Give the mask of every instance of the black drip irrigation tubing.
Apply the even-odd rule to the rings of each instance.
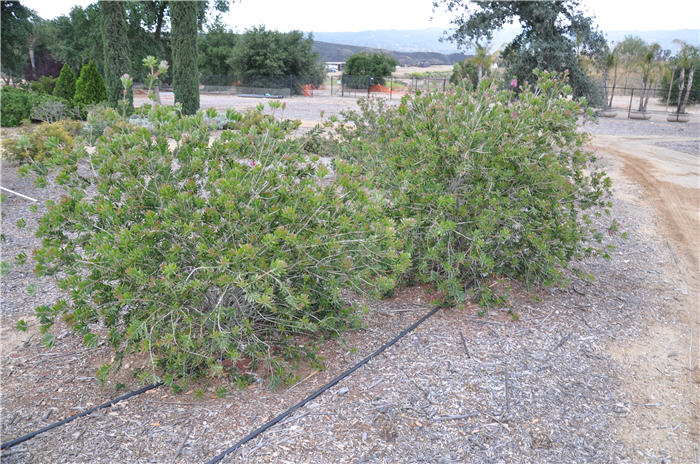
[[[437,306],[407,328],[349,369],[333,379],[316,391],[246,436],[217,456],[206,462],[206,464],[213,464],[217,463],[249,441],[253,439],[278,423],[294,412],[319,396],[393,345],[399,340],[412,331],[438,311],[441,306]],[[128,393],[72,416],[30,433],[1,444],[0,450],[5,450],[31,439],[38,435],[63,425],[81,417],[87,416],[100,409],[110,407],[119,402],[160,387],[163,383],[159,382]],[[467,285],[468,289],[472,284],[473,280]]]
[[[235,451],[244,444],[253,439],[278,423],[300,408],[316,398],[364,365],[369,361],[393,345],[400,339],[412,331],[426,320],[435,314],[441,307],[437,306],[409,327],[405,329],[394,338],[386,343],[348,370],[333,379],[316,391],[285,411],[261,426],[215,457],[206,462],[206,464],[214,464],[219,462],[229,454]]]
[[[128,393],[104,403],[76,414],[38,430],[1,444],[0,449],[4,450],[31,439],[40,434],[70,422],[76,419],[90,414],[100,409],[110,407],[119,402],[153,389],[157,388],[163,385],[162,381],[161,383],[152,384]]]

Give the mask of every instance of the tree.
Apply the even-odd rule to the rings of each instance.
[[[346,60],[345,74],[352,76],[368,76],[373,78],[375,83],[384,84],[385,82],[384,78],[390,76],[398,64],[397,60],[383,53],[372,53],[360,52],[352,55]]]
[[[266,29],[262,27],[249,29],[238,38],[231,57],[228,61],[236,78],[244,85],[256,87],[288,87],[290,83],[290,77],[296,93],[300,91],[300,84],[320,84],[324,77],[324,71],[318,53],[312,50],[313,40],[311,35],[306,36],[300,31],[293,31],[286,33]]]
[[[74,97],[76,88],[76,77],[70,65],[66,63],[62,68],[58,80],[57,80],[52,94],[57,97],[63,98],[69,101],[72,101]]]
[[[680,69],[679,75],[675,80],[671,76],[671,82],[668,81],[668,76],[664,76],[661,84],[673,86],[670,93],[670,98],[677,102],[677,113],[684,113],[688,102],[695,103],[700,102],[700,81],[694,79],[695,68],[700,64],[700,49],[696,47],[679,40],[673,41],[681,46],[681,50],[671,59],[671,63]]]
[[[519,21],[523,30],[503,51],[502,57],[509,79],[514,77],[521,81],[532,79],[535,68],[559,72],[568,71],[570,81],[575,97],[586,96],[591,100],[600,100],[600,94],[596,90],[592,79],[586,73],[581,63],[581,58],[598,54],[605,47],[605,41],[602,35],[594,25],[593,20],[581,13],[578,0],[566,0],[550,2],[518,2],[496,1],[474,2],[467,0],[438,0],[447,6],[447,11],[458,14],[451,22],[456,28],[448,38],[464,49],[481,40],[492,40],[494,31],[513,21]]]
[[[233,55],[234,48],[237,42],[238,35],[232,31],[226,29],[222,23],[217,22],[210,28],[207,33],[200,36],[198,45],[199,71],[202,77],[203,83],[217,85],[230,85],[234,80],[234,70],[230,62]]]
[[[658,43],[654,43],[646,46],[643,54],[638,63],[638,68],[641,74],[642,86],[640,95],[639,112],[645,112],[647,107],[649,95],[652,93],[649,90],[653,85],[658,73],[661,73],[661,64],[663,57],[663,51]]]
[[[104,52],[105,83],[107,88],[109,106],[116,108],[121,104],[123,97],[123,88],[120,80],[121,76],[132,72],[130,60],[130,53],[127,35],[126,13],[123,2],[109,1],[100,1],[102,12],[102,33]],[[133,91],[129,87],[126,98],[126,109],[129,113],[133,111]]]
[[[94,63],[91,61],[81,69],[80,76],[76,82],[76,86],[74,98],[74,103],[80,107],[83,107],[107,100],[107,91],[103,79]]]
[[[0,33],[0,67],[6,84],[9,84],[11,79],[21,76],[29,55],[29,41],[32,34],[33,27],[32,22],[36,16],[34,12],[24,6],[18,1],[3,1],[0,5],[1,26]]]
[[[172,54],[173,88],[176,103],[181,103],[183,114],[194,114],[199,108],[199,89],[197,43],[197,2],[187,1],[175,1],[170,4],[172,27],[171,38]]]
[[[450,82],[453,84],[457,84],[467,79],[470,88],[474,88],[479,79],[478,76],[478,69],[469,58],[461,62],[456,63],[453,67],[453,72],[450,78]]]

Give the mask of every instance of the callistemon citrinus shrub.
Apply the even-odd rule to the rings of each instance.
[[[301,144],[288,136],[295,125],[261,117],[243,130],[228,130],[211,143],[207,120],[215,115],[182,117],[173,108],[156,107],[148,114],[151,130],[123,124],[99,138],[92,154],[80,148],[51,161],[62,168],[57,178],[66,188],[66,196],[52,205],[39,226],[44,245],[36,254],[40,274],[60,273],[59,286],[69,291],[70,299],[37,309],[49,344],[54,342],[48,329],[60,315],[91,345],[97,344],[104,330],[95,330],[100,324],[107,329],[106,340],[116,350],[115,359],[100,370],[101,377],[118,368],[129,352],[147,353],[155,368],[147,373],[169,380],[184,376],[228,373],[240,375],[237,366],[266,368],[279,381],[285,362],[301,354],[304,346],[353,322],[354,306],[343,299],[342,289],[387,292],[394,286],[394,273],[403,273],[410,261],[397,248],[397,227],[371,199],[355,168],[343,160],[335,161],[333,177],[322,163],[305,155]],[[244,119],[239,113],[228,112],[232,127]]]
[[[593,253],[605,253],[605,247],[600,244],[601,233],[592,226],[588,212],[599,214],[609,206],[610,180],[595,166],[595,157],[583,148],[588,136],[577,129],[577,119],[581,116],[582,104],[567,97],[572,91],[563,79],[542,71],[535,86],[518,92],[497,90],[488,80],[473,91],[459,85],[444,93],[421,93],[403,98],[399,106],[392,107],[364,101],[359,112],[346,113],[344,122],[337,127],[335,153],[360,165],[376,191],[384,196],[384,207],[389,217],[407,227],[406,251],[412,255],[413,267],[407,277],[437,284],[449,301],[458,302],[464,300],[466,283],[475,280],[477,292],[483,297],[493,296],[482,284],[491,278],[505,276],[531,282],[548,284],[562,281],[562,272],[572,261]]]

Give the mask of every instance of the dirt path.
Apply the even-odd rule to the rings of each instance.
[[[631,398],[632,413],[621,419],[620,427],[623,439],[634,446],[649,450],[660,449],[672,442],[677,462],[699,462],[698,442],[700,442],[700,368],[698,364],[700,340],[700,183],[700,154],[685,153],[659,146],[659,142],[672,143],[677,140],[666,137],[627,137],[598,135],[593,138],[592,146],[599,155],[610,162],[612,167],[610,171],[618,196],[650,207],[655,217],[655,224],[647,224],[650,235],[664,237],[673,257],[674,265],[666,266],[664,274],[679,290],[678,295],[668,301],[658,319],[651,321],[642,337],[630,342],[613,343],[609,348],[609,354],[625,368],[626,389]],[[679,447],[677,432],[683,428],[694,445],[692,453]]]

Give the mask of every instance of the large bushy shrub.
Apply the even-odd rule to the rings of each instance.
[[[0,113],[0,124],[4,127],[11,127],[18,126],[23,120],[28,119],[31,109],[30,92],[5,85],[6,86],[2,86],[0,98],[1,102]]]
[[[340,330],[353,320],[353,307],[341,294],[341,288],[390,290],[394,284],[391,274],[408,266],[408,258],[396,249],[398,228],[383,216],[350,164],[338,160],[333,179],[323,164],[304,155],[300,142],[289,138],[288,127],[265,117],[245,132],[226,131],[210,145],[207,120],[215,119],[215,113],[180,118],[172,108],[156,106],[147,115],[153,129],[124,126],[99,139],[92,156],[80,148],[52,160],[64,168],[57,180],[66,186],[67,196],[52,206],[41,222],[38,232],[45,242],[36,255],[40,274],[61,272],[60,287],[70,291],[70,300],[37,309],[45,331],[61,315],[93,347],[101,336],[93,330],[93,323],[102,322],[107,330],[106,339],[116,351],[115,362],[99,371],[101,376],[119,367],[124,356],[135,351],[146,354],[166,380],[197,373],[244,375],[235,364],[268,368],[273,384],[284,376],[282,365],[323,334]],[[226,119],[239,122],[244,118],[231,112]],[[54,337],[46,335],[45,342],[52,345]]]
[[[30,83],[30,88],[33,92],[43,94],[52,94],[56,83],[56,78],[51,76],[45,75],[39,77],[39,79]]]
[[[337,143],[328,145],[344,158],[362,165],[364,174],[370,178],[376,191],[384,195],[386,212],[391,219],[408,226],[407,251],[413,256],[413,269],[408,278],[433,283],[445,294],[448,301],[458,302],[464,299],[466,283],[476,278],[478,292],[486,287],[478,285],[489,278],[506,276],[531,282],[547,283],[561,281],[563,269],[572,261],[595,251],[590,240],[601,236],[591,225],[585,211],[607,206],[609,179],[593,165],[594,156],[583,148],[587,136],[577,130],[577,119],[582,111],[578,102],[565,99],[572,91],[564,81],[542,72],[537,87],[523,90],[517,98],[512,91],[498,91],[485,80],[475,92],[459,86],[447,93],[427,93],[404,97],[399,107],[385,107],[364,103],[361,113],[345,113],[346,120],[339,128]]]
[[[56,82],[53,92],[54,96],[68,100],[69,102],[73,100],[75,94],[76,78],[72,69],[66,62],[62,68],[59,76]]]
[[[81,69],[80,75],[76,82],[75,88],[74,103],[78,106],[82,108],[98,103],[102,102],[107,100],[107,92],[103,78],[92,61],[91,61]]]
[[[67,100],[48,94],[43,93],[30,96],[31,105],[30,120],[53,123],[65,118],[73,117],[73,112],[71,109],[71,105]]]

